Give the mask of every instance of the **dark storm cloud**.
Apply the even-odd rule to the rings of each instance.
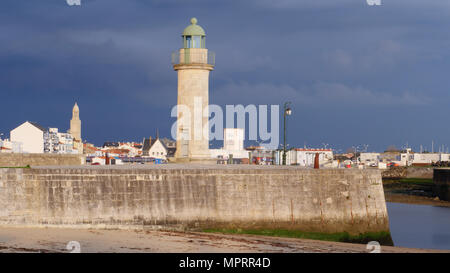
[[[288,100],[293,102],[294,115],[290,119],[290,139],[295,145],[329,143],[343,148],[358,143],[368,143],[372,149],[381,149],[393,143],[398,146],[407,141],[415,145],[428,142],[448,143],[450,129],[441,127],[450,113],[448,89],[450,5],[448,1],[384,0],[381,7],[369,7],[364,0],[319,1],[307,0],[245,0],[237,1],[183,0],[135,1],[111,0],[82,0],[81,7],[71,7],[61,0],[25,1],[5,0],[0,11],[0,88],[2,95],[1,115],[0,132],[6,132],[26,120],[34,120],[46,125],[67,128],[71,107],[76,99],[80,104],[85,138],[98,144],[106,140],[131,139],[138,140],[155,132],[156,128],[168,136],[171,127],[170,109],[176,102],[176,74],[170,66],[170,53],[180,47],[182,30],[195,15],[207,33],[207,47],[216,53],[216,69],[211,76],[211,104],[280,104]]]

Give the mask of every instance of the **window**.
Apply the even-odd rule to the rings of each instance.
[[[193,39],[193,46],[191,47],[196,48],[200,48],[202,47],[201,42],[201,36],[194,36]]]
[[[191,48],[191,43],[192,37],[190,36],[186,36],[185,39],[186,39],[184,47],[187,48]]]
[[[183,47],[186,48],[205,48],[205,37],[199,36],[185,36],[183,42]]]

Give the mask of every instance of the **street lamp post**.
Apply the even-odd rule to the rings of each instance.
[[[284,105],[284,115],[283,113],[284,121],[284,136],[283,153],[282,164],[285,165],[286,165],[286,129],[286,116],[287,116],[291,115],[292,111],[290,107],[288,106],[292,103],[290,102],[286,102]]]

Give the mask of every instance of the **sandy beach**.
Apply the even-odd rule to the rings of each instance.
[[[115,252],[126,253],[132,252],[139,253],[262,253],[360,253],[369,252],[365,245],[287,238],[247,235],[232,235],[204,233],[137,230],[103,230],[81,229],[47,228],[0,227],[0,252],[13,253],[69,253],[67,246],[69,242],[74,241],[79,242],[81,253],[111,253]],[[381,246],[381,253],[406,253],[429,252],[444,252],[437,250],[429,250]]]

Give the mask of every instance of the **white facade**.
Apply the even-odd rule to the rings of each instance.
[[[244,130],[241,128],[225,128],[224,131],[223,149],[210,149],[211,158],[220,158],[227,159],[231,156],[236,159],[249,158],[249,152],[244,149]]]
[[[380,153],[360,153],[360,162],[366,165],[377,164],[380,160]]]
[[[223,148],[224,150],[233,151],[240,151],[244,150],[243,145],[244,147],[244,130],[241,128],[225,128],[224,131],[224,143]]]
[[[58,153],[67,154],[74,154],[79,153],[78,150],[74,150],[73,138],[71,134],[58,132],[57,134],[59,141],[58,149]]]
[[[22,153],[44,153],[44,130],[38,126],[30,122],[27,121],[14,129],[10,132],[10,136],[11,142],[22,143]]]
[[[44,153],[70,154],[74,154],[79,153],[73,149],[73,138],[71,134],[67,133],[63,133],[59,132],[57,128],[49,128],[49,130],[44,133]]]
[[[58,147],[59,143],[58,134],[58,129],[56,128],[49,128],[49,130],[45,132],[44,133],[44,153],[58,153]]]
[[[149,150],[149,156],[155,158],[166,160],[167,160],[167,152],[168,152],[166,148],[162,143],[159,138],[157,138]]]
[[[8,139],[4,139],[2,141],[0,138],[0,152],[3,153],[22,153],[22,143],[17,142],[13,142]]]
[[[0,139],[0,153],[12,153],[11,142],[7,140],[4,140]]]
[[[440,156],[440,161],[450,161],[450,154],[446,153],[441,153]]]
[[[249,151],[244,150],[238,151],[234,151],[222,149],[210,149],[211,157],[212,158],[219,158],[228,159],[230,155],[231,154],[233,158],[238,159],[249,158]]]
[[[315,157],[318,152],[319,156],[319,164],[324,165],[328,164],[331,167],[333,164],[333,153],[331,149],[311,149],[304,148],[300,149],[294,149],[287,151],[286,156],[286,165],[297,165],[307,167],[313,167],[314,165]],[[277,151],[277,161],[280,165],[282,162],[283,151]]]
[[[441,154],[437,153],[415,153],[410,155],[412,155],[412,163],[415,164],[430,164],[434,162],[437,162],[441,160]],[[445,155],[444,153],[444,159],[445,157],[446,153]],[[442,160],[445,161],[449,161],[447,160]]]
[[[91,159],[91,165],[106,165],[106,157],[104,156],[96,156]],[[122,160],[123,159],[121,159],[117,157],[111,157],[110,155],[109,160],[109,164],[112,165],[122,165],[124,164]]]
[[[11,136],[11,149],[13,153],[48,153],[69,154],[78,153],[73,148],[73,139],[71,134],[59,132],[57,128],[49,128],[48,130],[34,123],[27,121],[10,132]]]
[[[119,143],[119,147],[116,148],[120,149],[124,149],[129,150],[128,155],[129,156],[133,157],[141,154],[141,149],[135,147],[135,143],[133,142],[131,143]]]

